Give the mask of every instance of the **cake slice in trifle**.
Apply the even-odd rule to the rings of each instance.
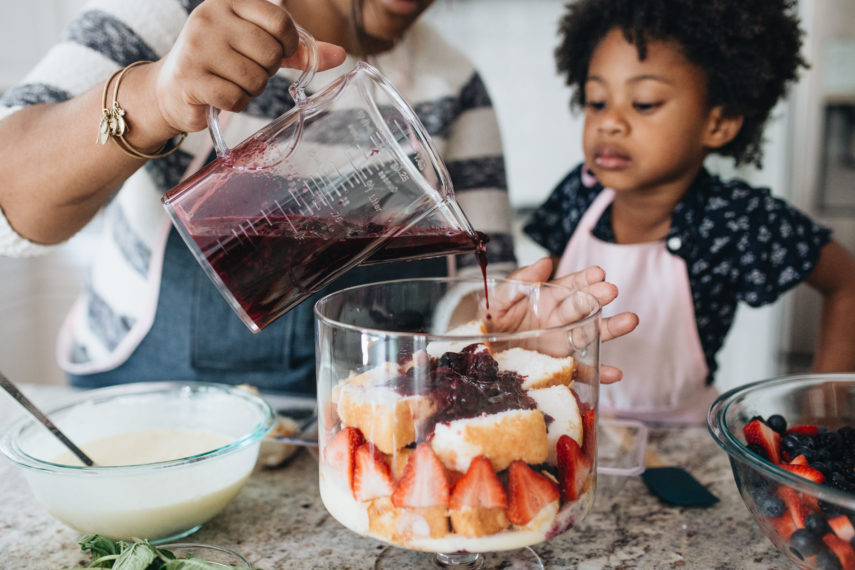
[[[339,430],[326,445],[321,460],[321,492],[326,506],[336,518],[354,531],[414,549],[448,552],[461,551],[480,552],[515,548],[539,542],[564,530],[587,511],[593,501],[593,437],[593,411],[581,409],[572,387],[572,359],[559,359],[530,350],[503,351],[511,357],[500,360],[486,344],[472,344],[428,358],[424,353],[401,364],[387,364],[341,381],[333,391]],[[520,372],[507,368],[522,363]]]

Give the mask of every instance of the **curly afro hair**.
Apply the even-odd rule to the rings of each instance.
[[[682,46],[684,56],[705,71],[710,106],[721,106],[727,116],[744,116],[742,128],[733,141],[716,151],[721,155],[733,157],[737,163],[762,164],[762,137],[765,124],[773,107],[784,94],[789,83],[797,79],[800,67],[808,67],[800,52],[803,36],[795,10],[796,0],[576,0],[568,3],[559,26],[560,43],[555,52],[557,67],[573,92],[572,106],[584,106],[584,88],[590,60],[599,42],[613,29],[620,28],[626,39],[637,47],[639,58],[644,60],[648,41],[676,41]]]

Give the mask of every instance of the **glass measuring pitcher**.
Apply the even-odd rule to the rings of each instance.
[[[308,98],[304,89],[315,74],[317,55],[313,37],[300,29],[300,41],[308,48],[309,64],[298,80],[288,88],[296,106],[232,149],[225,144],[215,109],[209,110],[209,129],[218,158],[165,194],[162,201],[179,233],[213,282],[249,329],[256,332],[357,264],[419,258],[474,250],[481,240],[455,201],[449,175],[424,126],[396,89],[372,66],[363,62]]]

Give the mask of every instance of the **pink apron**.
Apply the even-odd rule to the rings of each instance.
[[[605,242],[593,236],[592,231],[597,221],[614,198],[614,190],[604,189],[584,215],[566,247],[556,271],[558,277],[594,264],[605,270],[607,280],[617,285],[619,290],[618,298],[603,309],[604,317],[624,311],[632,311],[639,315],[640,323],[636,330],[625,336],[602,344],[599,362],[619,367],[624,375],[620,382],[601,386],[600,411],[605,415],[614,415],[652,422],[681,423],[703,423],[710,405],[717,395],[716,391],[705,383],[708,369],[697,329],[686,264],[682,258],[669,252],[680,248],[679,238],[638,244],[618,244]]]

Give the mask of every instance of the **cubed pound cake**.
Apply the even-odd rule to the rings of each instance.
[[[583,442],[583,426],[581,416],[576,398],[569,387],[562,385],[557,385],[546,388],[529,390],[527,394],[536,401],[540,411],[552,418],[548,425],[547,432],[549,451],[548,463],[556,465],[556,446],[559,438],[565,434],[571,437],[581,446]]]
[[[435,341],[428,343],[426,347],[426,351],[428,355],[434,358],[438,358],[447,352],[460,352],[467,346],[473,343],[471,338],[458,341],[453,340]],[[475,320],[446,331],[445,335],[452,336],[469,337],[483,335],[487,333],[486,327],[481,320]]]
[[[436,411],[434,401],[425,395],[403,396],[394,389],[382,384],[397,376],[398,366],[386,363],[363,374],[349,378],[334,388],[333,399],[336,403],[337,412],[343,426],[357,427],[381,452],[391,454],[415,441],[417,430],[421,424]]]
[[[523,378],[523,388],[527,390],[549,387],[555,385],[570,385],[573,379],[574,363],[573,358],[569,356],[561,358],[553,357],[536,351],[520,348],[511,348],[497,353],[493,355],[498,364],[500,371],[514,371]]]
[[[486,455],[496,472],[503,470],[514,460],[521,460],[529,464],[537,464],[545,462],[549,454],[549,448],[546,425],[543,414],[538,410],[513,409],[493,414],[486,414],[472,418],[460,419],[436,425],[431,443],[433,450],[447,468],[462,472],[467,470],[472,459],[480,455]]]

